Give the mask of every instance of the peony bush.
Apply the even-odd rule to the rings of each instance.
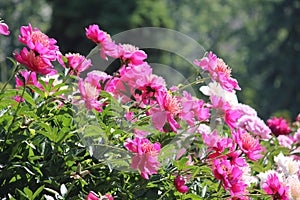
[[[231,70],[222,59],[217,57],[213,52],[207,52],[203,57],[195,58],[195,80],[192,84],[199,85],[199,89],[203,94],[202,98],[194,96],[185,89],[187,85],[167,86],[165,78],[153,73],[153,69],[147,61],[147,53],[130,44],[118,44],[112,40],[109,34],[101,30],[98,25],[91,25],[85,29],[87,38],[97,46],[86,56],[75,53],[61,53],[55,39],[49,37],[38,29],[29,24],[20,28],[19,41],[25,46],[20,50],[14,51],[13,58],[8,58],[14,65],[13,73],[9,81],[3,85],[0,94],[0,197],[4,199],[84,199],[88,200],[109,199],[267,199],[300,199],[300,159],[299,155],[300,133],[300,115],[291,123],[280,117],[272,116],[266,123],[259,117],[259,113],[249,106],[239,102],[235,92],[240,89],[237,80],[231,76]],[[95,63],[89,58],[96,53],[104,60],[113,59],[121,66],[115,73],[110,74],[97,70],[88,71]],[[0,35],[9,36],[9,29],[5,22],[0,22]],[[15,89],[7,89],[7,84],[15,78]]]

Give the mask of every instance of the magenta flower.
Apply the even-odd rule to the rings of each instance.
[[[144,179],[149,179],[149,178],[152,174],[156,174],[160,164],[158,161],[158,157],[161,147],[160,143],[156,143],[152,144],[148,139],[136,137],[132,140],[128,138],[124,144],[125,147],[130,151],[135,154],[133,158],[132,159],[131,168],[139,170],[139,171]]]
[[[53,72],[53,66],[50,61],[52,61],[41,55],[36,55],[36,53],[32,50],[28,51],[25,47],[21,50],[20,54],[15,51],[15,57],[18,62],[28,67],[29,70],[38,73],[36,74],[41,74],[46,75],[52,72]]]
[[[238,128],[236,131],[232,131],[232,135],[234,140],[238,145],[242,151],[244,153],[245,153],[250,160],[256,161],[259,159],[263,157],[263,155],[261,155],[262,149],[258,139],[256,139],[251,135],[244,130],[245,129]]]
[[[280,118],[274,117],[272,119],[268,119],[267,121],[268,125],[272,132],[276,137],[280,135],[286,135],[290,133],[291,131],[291,130],[286,121],[286,120],[281,117]]]
[[[175,188],[181,193],[185,193],[188,192],[188,188],[185,184],[185,181],[183,177],[181,176],[179,176],[175,178],[174,181]]]
[[[236,166],[231,164],[229,160],[217,159],[216,159],[213,164],[213,173],[214,175],[217,179],[222,181],[222,185],[226,191],[228,188],[230,191],[231,196],[234,196],[244,194],[247,186],[248,185],[244,183],[242,179],[243,172],[240,168]]]
[[[263,190],[267,193],[267,194],[272,195],[273,198],[272,199],[288,200],[288,193],[289,187],[282,184],[279,180],[278,176],[275,173],[273,174],[268,175],[266,182],[262,185]]]
[[[69,53],[64,56],[66,57],[68,61],[68,65],[67,68],[70,68],[70,75],[78,75],[82,72],[88,69],[92,64],[90,59],[87,59],[83,56],[77,53]]]
[[[6,36],[10,34],[9,28],[8,25],[2,22],[0,22],[0,34],[5,35],[6,35]]]
[[[89,192],[88,197],[87,195],[86,200],[100,200],[100,198],[93,192]]]

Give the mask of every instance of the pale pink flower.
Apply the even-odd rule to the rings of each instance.
[[[46,58],[41,56],[42,55],[36,55],[36,53],[32,50],[28,51],[27,48],[24,47],[21,51],[19,55],[19,53],[15,51],[15,57],[18,62],[28,67],[29,70],[38,73],[36,74],[41,74],[45,75],[51,73],[53,70],[53,66],[50,61]]]
[[[267,178],[266,182],[262,185],[262,188],[267,194],[272,195],[273,199],[288,200],[288,193],[289,187],[284,185],[284,184],[279,181],[279,179],[275,173],[274,174],[270,174]]]
[[[272,118],[267,120],[268,125],[272,132],[275,136],[284,135],[290,134],[291,130],[285,119],[281,118],[283,117],[277,118],[278,117],[274,117]]]
[[[294,138],[297,143],[300,143],[300,128],[298,128],[294,135]]]
[[[289,187],[289,192],[288,190],[289,195],[289,199],[296,200],[300,199],[300,181],[298,177],[296,176],[290,176],[287,178],[287,182]]]
[[[66,57],[68,61],[68,64],[67,68],[70,68],[70,75],[78,75],[82,72],[86,70],[91,66],[92,66],[91,60],[86,58],[78,53],[69,53],[64,56]]]
[[[257,116],[257,114],[256,110],[255,110],[251,107],[250,106],[245,104],[240,103],[236,105],[232,108],[235,110],[238,110],[242,115],[255,116]]]
[[[280,146],[283,146],[289,149],[293,148],[292,147],[292,145],[294,142],[291,138],[285,135],[279,135],[277,138]]]
[[[133,158],[132,159],[131,168],[139,170],[139,171],[144,179],[149,179],[149,178],[152,174],[156,174],[160,164],[158,161],[158,157],[161,147],[160,143],[156,143],[152,144],[148,139],[136,137],[132,140],[128,138],[124,144],[124,145],[127,149],[128,150],[135,154]]]
[[[261,154],[262,150],[262,148],[260,144],[258,139],[256,139],[243,129],[239,128],[235,131],[232,131],[232,135],[234,140],[238,145],[242,151],[244,153],[245,153],[250,160],[256,161],[264,156]]]
[[[175,178],[174,181],[175,188],[181,193],[185,193],[188,192],[188,188],[185,184],[185,181],[183,177],[181,176],[179,176]]]
[[[126,63],[130,63],[134,65],[138,65],[142,64],[145,59],[147,58],[147,54],[144,51],[140,50],[136,47],[132,45],[128,44],[123,44],[119,45],[122,51],[120,52],[122,52],[120,56],[122,60]]]
[[[238,105],[238,101],[235,90],[230,92],[223,89],[218,82],[214,81],[215,82],[211,82],[206,86],[201,86],[199,90],[205,95],[208,96],[210,96],[210,100],[212,101],[212,97],[215,96],[221,98],[231,106],[234,106]]]
[[[266,125],[264,121],[257,116],[252,115],[242,114],[241,118],[237,120],[237,127],[242,128],[252,133],[252,135],[261,139],[264,140],[270,139],[271,137],[270,132],[271,134],[271,132],[270,128]]]
[[[86,81],[91,83],[93,85],[99,90],[104,90],[108,92],[112,92],[113,91],[115,87],[115,82],[113,78],[112,80],[112,76],[109,75],[104,72],[96,70],[93,70],[87,74]]]
[[[6,36],[10,34],[9,28],[7,24],[0,21],[0,34],[5,35],[6,35]]]
[[[78,88],[81,95],[81,98],[84,102],[87,109],[90,110],[94,108],[96,110],[100,112],[102,109],[103,103],[101,103],[98,99],[100,93],[100,89],[98,89],[97,84],[99,83],[95,84],[95,83],[88,80],[87,78],[84,80],[80,78],[78,84]]]

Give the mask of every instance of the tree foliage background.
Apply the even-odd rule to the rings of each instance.
[[[150,26],[156,26],[174,29],[190,36],[199,42],[205,49],[214,51],[228,63],[233,69],[234,76],[238,78],[243,91],[238,94],[240,101],[251,105],[260,112],[261,117],[266,118],[277,112],[286,112],[289,116],[294,118],[299,111],[300,99],[299,81],[300,69],[299,59],[300,51],[300,0],[275,0],[261,1],[257,0],[247,1],[224,0],[208,1],[210,0],[191,1],[183,0],[179,1],[171,0],[118,1],[90,0],[85,1],[77,0],[67,0],[63,1],[57,0],[1,0],[0,5],[0,15],[10,27],[13,34],[12,39],[2,39],[0,45],[1,81],[5,81],[10,69],[10,64],[5,62],[5,56],[11,56],[12,50],[18,47],[16,42],[18,33],[17,27],[31,23],[47,33],[51,37],[56,38],[63,54],[72,50],[86,55],[93,47],[92,43],[86,40],[82,27],[86,27],[90,24],[95,23],[112,34],[112,35],[132,28]],[[172,63],[188,76],[187,64],[175,56],[166,53],[153,51],[152,53],[157,55],[164,54],[158,58],[167,64]]]

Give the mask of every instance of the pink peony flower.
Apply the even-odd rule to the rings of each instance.
[[[217,159],[216,159],[213,164],[213,173],[214,175],[217,179],[222,181],[222,185],[226,191],[228,188],[230,191],[231,196],[234,196],[243,194],[246,192],[245,190],[247,186],[243,181],[242,178],[243,172],[240,168],[236,166],[231,164],[229,160]]]
[[[188,188],[185,184],[184,186],[185,182],[185,181],[183,177],[181,176],[179,176],[175,178],[174,181],[175,188],[181,193],[185,193],[188,192]]]
[[[112,41],[110,35],[103,31],[99,29],[99,26],[94,24],[95,25],[91,25],[87,28],[86,29],[86,37],[96,43],[101,45],[101,50],[100,54],[102,58],[107,60],[107,57],[105,56],[110,56],[114,58],[118,58],[121,56],[122,50],[121,48]]]
[[[164,92],[158,91],[158,94],[156,99],[159,106],[159,108],[155,108],[151,109],[152,119],[153,124],[155,128],[159,130],[163,130],[163,127],[167,121],[169,124],[171,129],[175,132],[177,132],[177,128],[180,128],[180,126],[175,119],[175,117],[179,115],[181,112],[181,104],[179,100],[176,96],[171,96],[173,95]]]
[[[66,57],[68,61],[68,65],[67,68],[70,68],[70,75],[78,75],[82,72],[88,69],[92,64],[90,59],[87,59],[83,56],[77,53],[76,54],[72,53],[69,53],[64,56]]]
[[[232,130],[237,127],[237,123],[236,125],[237,120],[241,117],[241,113],[239,111],[232,109],[232,108],[228,102],[224,101],[225,100],[221,97],[218,97],[213,95],[212,97],[211,95],[212,107],[216,109],[217,109],[217,113],[221,115],[226,123]]]
[[[276,137],[280,135],[286,135],[290,133],[291,131],[291,130],[286,121],[286,120],[281,117],[280,118],[274,117],[272,119],[268,119],[267,121],[268,125],[272,132]]]
[[[100,30],[98,25],[92,24],[94,25],[89,25],[89,27],[85,29],[86,31],[86,37],[96,43],[102,43],[104,41],[109,39],[110,37],[107,33],[101,30]]]
[[[158,161],[158,157],[161,147],[160,143],[156,143],[152,144],[148,139],[136,137],[132,140],[128,138],[125,143],[124,146],[130,151],[136,155],[132,158],[131,168],[134,169],[138,169],[144,179],[149,179],[149,175],[156,174],[160,164]]]
[[[120,55],[122,60],[126,63],[128,62],[134,65],[138,65],[142,64],[147,57],[147,55],[144,51],[140,50],[136,47],[132,45],[128,44],[123,44],[119,45],[122,51],[121,55]]]
[[[2,22],[0,22],[0,34],[5,35],[6,35],[6,36],[10,34],[9,28],[8,25]]]
[[[282,184],[279,180],[278,176],[274,173],[275,174],[269,174],[266,181],[262,186],[263,189],[267,194],[272,195],[273,199],[288,200],[288,193],[289,187]]]
[[[38,73],[36,74],[41,74],[46,75],[52,72],[53,72],[53,66],[50,61],[50,60],[40,55],[36,55],[36,53],[32,50],[28,51],[25,47],[21,50],[20,54],[15,51],[15,57],[18,62],[28,67],[29,70]]]
[[[210,116],[209,109],[205,107],[204,101],[200,99],[200,100],[194,97],[192,97],[192,95],[185,91],[183,91],[183,96],[185,96],[181,99],[182,105],[182,111],[179,116],[180,118],[184,120],[190,125],[194,125],[195,119],[196,118],[200,121],[202,121],[207,120]]]
[[[153,104],[155,96],[157,96],[157,91],[166,91],[164,78],[159,77],[152,74],[152,68],[146,63],[142,63],[144,64],[135,66],[129,63],[127,68],[123,67],[120,72],[121,77],[117,80],[116,84],[115,91],[113,91],[115,98],[122,98],[122,102],[128,102],[133,100],[144,104],[145,105],[149,104]]]
[[[35,52],[42,57],[48,60],[53,61],[57,59],[57,53],[59,50],[58,46],[54,45],[58,42],[54,39],[49,37],[43,33],[37,28],[32,28],[31,24],[27,25],[29,26],[22,26],[20,29],[21,35],[19,35],[19,41],[24,44],[28,46],[31,50]]]
[[[283,146],[289,149],[293,148],[292,147],[292,145],[294,142],[291,138],[285,135],[279,135],[277,138],[280,146]]]
[[[242,128],[252,133],[253,136],[257,136],[259,139],[266,140],[271,138],[271,134],[270,136],[271,131],[269,127],[265,124],[263,120],[262,120],[257,116],[243,114],[240,119],[238,119],[237,123],[237,127]]]
[[[78,88],[81,95],[81,98],[84,102],[87,109],[90,110],[94,108],[96,110],[100,112],[102,111],[102,109],[103,103],[100,102],[98,98],[99,98],[100,90],[98,87],[99,81],[97,82],[93,82],[87,78],[84,80],[80,78],[78,84]]]
[[[261,156],[262,148],[258,139],[256,139],[244,130],[244,129],[239,128],[235,131],[232,131],[232,135],[234,140],[238,145],[242,151],[244,153],[245,153],[250,160],[256,161],[264,156],[262,154]]]
[[[211,76],[212,81],[218,81],[222,88],[227,91],[232,92],[234,88],[236,90],[240,90],[240,88],[236,79],[232,78],[231,77],[231,69],[226,65],[222,59],[218,58],[217,57],[216,55],[211,52],[209,52],[207,57],[202,58],[200,61],[195,60],[194,63],[195,64],[200,67],[205,71],[208,71]]]

